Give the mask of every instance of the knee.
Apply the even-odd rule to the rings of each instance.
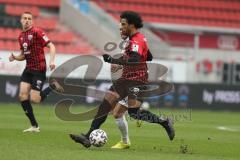
[[[119,95],[118,94],[114,92],[109,92],[111,93],[106,93],[105,97],[103,98],[106,99],[111,105],[115,105],[117,103]]]
[[[20,101],[24,101],[29,99],[29,95],[28,94],[20,93],[19,95],[19,99]]]
[[[121,113],[113,112],[113,117],[116,119],[121,118],[123,115]]]
[[[133,99],[128,99],[128,105],[135,108],[140,106],[141,104],[141,102],[137,100]]]
[[[39,96],[31,96],[31,102],[36,103],[40,103],[41,101],[41,97]]]

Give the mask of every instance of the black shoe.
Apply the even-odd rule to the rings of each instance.
[[[91,145],[91,144],[88,138],[83,134],[79,135],[69,134],[69,135],[73,141],[74,140],[77,144],[78,143],[82,144],[85,148],[89,148]]]
[[[170,140],[173,140],[175,136],[175,131],[173,125],[173,120],[169,118],[167,118],[165,123],[163,124],[162,125],[166,131]]]

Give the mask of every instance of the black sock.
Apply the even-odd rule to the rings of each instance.
[[[91,124],[91,126],[89,130],[86,135],[86,137],[90,137],[89,136],[93,130],[99,129],[102,124],[104,123],[107,118],[108,114],[111,110],[111,105],[105,98],[102,103],[100,105],[97,113],[94,119]]]
[[[157,123],[163,125],[168,121],[162,119],[155,114],[150,112],[151,111],[144,110],[140,110],[140,108],[128,108],[128,112],[129,116],[135,119],[141,120],[144,121],[151,123]]]
[[[34,116],[33,110],[31,104],[29,100],[24,100],[26,101],[21,101],[21,104],[23,109],[25,113],[29,119],[32,126],[38,127],[38,124]]]
[[[40,92],[41,100],[42,101],[44,101],[47,96],[51,93],[55,86],[51,84],[50,83],[49,87],[46,88]]]

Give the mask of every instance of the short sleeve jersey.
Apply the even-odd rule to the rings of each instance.
[[[141,57],[141,62],[137,64],[133,65],[124,65],[123,68],[123,73],[121,78],[129,80],[139,81],[145,83],[149,82],[148,81],[148,70],[146,62],[147,58],[148,48],[147,41],[145,37],[142,33],[138,32],[137,33],[130,37],[129,40],[128,45],[126,45],[125,54],[128,59],[130,57],[132,52],[137,52]]]
[[[32,28],[24,32],[21,32],[18,38],[20,48],[25,56],[26,60],[26,69],[28,69],[32,71],[35,71],[46,72],[46,62],[44,52],[44,48],[50,41],[42,29],[36,27],[32,27]]]

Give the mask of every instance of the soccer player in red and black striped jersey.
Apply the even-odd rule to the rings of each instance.
[[[120,18],[120,22],[123,34],[129,37],[129,45],[127,45],[126,49],[124,56],[118,58],[114,58],[107,54],[104,54],[103,57],[104,61],[112,64],[116,64],[123,65],[123,73],[121,77],[115,82],[113,84],[110,89],[106,94],[102,102],[99,107],[98,111],[95,117],[87,134],[78,135],[70,134],[70,136],[75,142],[80,143],[85,147],[89,147],[91,146],[89,138],[90,133],[94,130],[99,128],[105,121],[107,117],[107,113],[112,109],[112,106],[115,106],[118,101],[128,96],[128,112],[131,117],[140,120],[146,121],[146,122],[159,124],[164,127],[168,135],[170,140],[173,140],[175,134],[173,126],[171,119],[163,119],[154,114],[149,111],[145,110],[140,110],[141,101],[137,100],[137,95],[136,95],[140,88],[136,87],[148,84],[148,70],[146,62],[148,55],[148,47],[146,39],[144,35],[137,30],[143,27],[142,20],[138,13],[130,11],[126,11],[121,14]],[[133,88],[133,90],[130,89]]]
[[[50,59],[49,66],[50,70],[55,69],[55,46],[48,38],[45,34],[42,29],[33,26],[33,15],[29,12],[25,12],[21,15],[21,19],[22,31],[18,38],[21,54],[17,56],[12,54],[10,55],[9,60],[11,62],[15,60],[20,61],[26,60],[26,67],[23,72],[21,76],[19,97],[22,107],[24,111],[29,119],[31,123],[31,127],[23,131],[26,132],[39,132],[40,129],[34,115],[30,100],[35,103],[39,103],[45,99],[48,94],[52,91],[52,89],[60,90],[62,89],[56,81],[50,83],[49,87],[42,91],[42,88],[46,79],[46,72],[47,68],[46,63],[44,52],[44,47],[48,47],[50,50]]]

